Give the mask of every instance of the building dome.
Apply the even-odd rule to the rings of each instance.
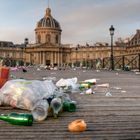
[[[37,23],[36,30],[35,28],[36,39],[36,43],[44,43],[56,45],[59,46],[57,45],[61,44],[61,32],[62,32],[59,22],[54,19],[51,14],[51,10],[52,9],[48,8],[46,10],[45,16],[38,22]]]
[[[58,30],[62,30],[61,29],[59,22],[52,17],[51,14],[51,9],[49,8],[46,9],[46,14],[45,15],[37,24],[37,28],[53,28]]]

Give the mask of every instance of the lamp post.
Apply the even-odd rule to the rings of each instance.
[[[110,60],[111,64],[110,62],[111,66],[111,69],[114,70],[114,62],[113,49],[113,37],[115,29],[112,24],[111,27],[109,29],[111,37],[111,54],[110,58],[111,62]]]
[[[76,68],[77,66],[77,54],[78,48],[76,46]]]

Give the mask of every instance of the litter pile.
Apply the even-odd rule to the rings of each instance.
[[[12,124],[25,125],[32,125],[33,121],[33,120],[38,121],[42,121],[46,119],[48,117],[49,113],[52,113],[55,118],[57,118],[60,112],[65,111],[72,112],[76,111],[76,101],[73,101],[70,97],[68,93],[72,92],[77,92],[81,94],[95,94],[98,89],[104,88],[106,89],[105,96],[112,96],[109,89],[110,89],[109,84],[110,83],[102,84],[97,84],[97,79],[90,79],[78,82],[78,81],[77,77],[65,79],[62,78],[59,80],[57,82],[55,77],[45,77],[44,76],[42,80],[34,80],[18,79],[13,75],[11,75],[12,80],[8,80],[9,72],[6,67],[3,73],[3,78],[5,79],[4,83],[1,84],[0,95],[0,105],[7,105],[11,106],[15,108],[23,109],[31,111],[31,114],[21,114],[13,113],[6,115],[2,114],[1,116],[0,114],[0,119],[3,120],[7,121]],[[72,132],[80,131],[84,131],[86,128],[86,123],[82,120],[76,120],[76,121],[69,125],[68,129]]]
[[[10,106],[22,109],[30,110],[33,116],[34,120],[38,121],[42,121],[46,119],[48,115],[49,110],[51,109],[53,112],[54,117],[57,117],[60,111],[61,112],[63,108],[66,111],[75,111],[76,107],[76,102],[71,100],[68,94],[61,92],[60,91],[51,80],[46,80],[42,81],[36,80],[14,79],[15,80],[10,80],[6,82],[2,88],[0,90],[0,104],[3,105],[10,105]]]

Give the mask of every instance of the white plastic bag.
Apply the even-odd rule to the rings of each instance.
[[[65,79],[61,78],[57,83],[56,81],[56,86],[59,88],[63,88],[63,90],[70,91],[74,90],[78,88],[77,79],[77,77],[73,77],[75,78],[71,78]]]
[[[16,107],[22,109],[32,110],[33,107],[37,101],[43,99],[43,98],[47,98],[55,93],[53,92],[58,88],[52,83],[54,82],[47,80],[43,81],[35,80],[31,80],[17,79],[15,80],[10,80],[6,82],[4,86],[0,89],[0,101],[2,105],[9,105],[13,107]]]

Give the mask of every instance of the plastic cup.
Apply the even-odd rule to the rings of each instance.
[[[8,80],[9,76],[9,68],[5,67],[2,67],[1,70],[1,77],[0,78]]]

